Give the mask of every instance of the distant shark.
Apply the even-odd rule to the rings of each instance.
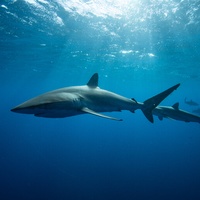
[[[86,114],[90,114],[109,119],[114,120],[122,121],[122,120],[102,114],[102,112],[110,112],[117,111],[128,110],[134,113],[135,109],[141,109],[144,114],[149,121],[153,123],[153,119],[152,110],[157,106],[170,94],[179,87],[180,84],[175,85],[172,87],[148,99],[143,103],[137,102],[134,98],[130,99],[109,91],[98,88],[98,75],[96,72],[90,79],[87,84],[88,85],[67,87],[48,92],[36,97],[29,100],[19,105],[11,110],[11,111],[19,113],[28,114],[33,114],[37,117],[56,118],[61,118],[73,116],[88,113]]]
[[[174,105],[170,107],[168,106],[158,106],[152,111],[153,115],[159,116],[157,117],[161,120],[163,120],[164,117],[165,118],[173,119],[186,122],[196,122],[200,123],[200,117],[193,114],[180,109],[179,108],[179,103],[175,103]]]
[[[185,99],[184,102],[189,105],[192,106],[197,106],[200,105],[192,100],[188,101],[187,101],[185,97]]]

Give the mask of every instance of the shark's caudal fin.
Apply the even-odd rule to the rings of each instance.
[[[150,98],[145,101],[144,100],[144,104],[141,110],[142,110],[142,111],[148,120],[152,123],[154,122],[153,116],[152,114],[152,110],[156,107],[169,95],[181,85],[179,84],[177,84],[172,87],[154,96]]]

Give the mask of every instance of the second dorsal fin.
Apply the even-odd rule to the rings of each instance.
[[[179,110],[179,103],[178,102],[176,103],[172,106],[175,110]]]
[[[89,81],[88,80],[87,86],[93,88],[99,87],[98,86],[98,73],[94,73],[96,74],[93,74]]]

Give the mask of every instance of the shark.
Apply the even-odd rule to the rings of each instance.
[[[142,110],[143,114],[152,124],[154,121],[152,113],[153,109],[157,106],[169,95],[175,90],[179,87],[180,83],[175,85],[164,91],[150,98],[143,102],[138,102],[133,98],[127,98],[125,97],[107,90],[101,89],[99,88],[98,83],[99,78],[98,73],[94,73],[89,80],[86,85],[78,86],[74,86],[62,88],[45,93],[28,100],[21,104],[11,109],[12,112],[20,113],[25,114],[32,114],[37,117],[52,118],[61,118],[74,116],[82,114],[89,114],[113,120],[122,121],[122,119],[120,119],[103,114],[103,113],[108,112],[119,112],[123,110],[127,110],[133,113],[138,109]]]
[[[198,106],[199,104],[192,100],[188,101],[187,100],[185,97],[184,101],[185,103],[191,106]]]
[[[152,111],[153,115],[157,115],[160,120],[163,120],[163,118],[167,118],[176,120],[180,121],[189,122],[195,122],[200,123],[200,117],[198,116],[183,110],[179,109],[179,104],[178,102],[171,106],[158,106]]]

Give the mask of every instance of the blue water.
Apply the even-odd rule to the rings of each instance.
[[[123,1],[93,0],[89,1],[79,0],[58,1],[35,0],[5,0],[0,2],[0,108],[1,112],[0,129],[0,199],[5,200],[76,200],[80,199],[109,200],[119,199],[128,200],[147,200],[200,199],[200,125],[196,123],[188,123],[166,119],[161,121],[154,116],[155,124],[150,124],[139,109],[135,114],[124,111],[120,113],[108,113],[108,115],[123,119],[123,123],[86,115],[60,119],[49,119],[13,113],[9,110],[28,99],[45,92],[62,87],[74,85],[85,85],[94,72],[99,72],[99,83],[100,87],[137,100],[141,102],[177,83],[181,83],[180,87],[160,104],[169,106],[180,101],[180,108],[191,112],[194,108],[184,103],[184,97],[200,103],[200,94],[199,90],[200,80],[200,6],[197,0],[161,0],[157,1],[127,0]]]

